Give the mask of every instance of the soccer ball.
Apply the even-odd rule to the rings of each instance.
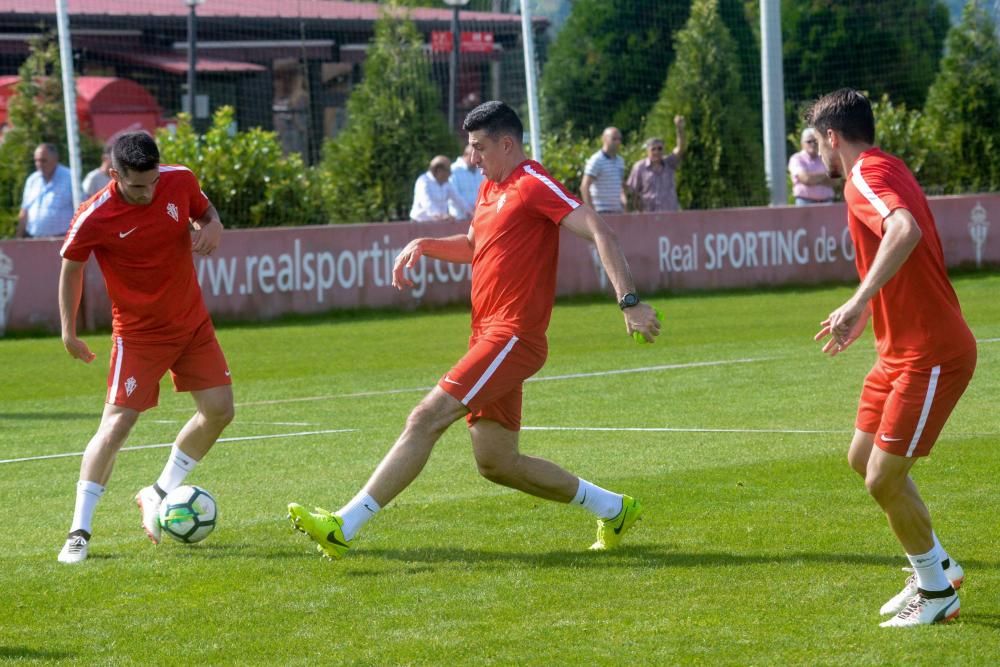
[[[211,494],[204,489],[196,486],[184,485],[168,493],[160,504],[159,519],[163,533],[176,540],[186,543],[194,543],[205,539],[214,529],[217,518],[216,502]]]

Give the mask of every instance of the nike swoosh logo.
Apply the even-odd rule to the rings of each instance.
[[[581,500],[580,505],[584,505],[586,500],[587,494],[587,490],[585,490],[583,498]]]
[[[888,437],[884,434],[883,434],[880,436],[883,441],[888,442],[896,442],[904,440],[901,438]]]
[[[228,370],[225,371],[225,376],[229,377],[230,375],[231,377],[231,372]]]
[[[335,532],[331,531],[326,537],[327,541],[333,544],[347,548],[349,548],[349,545],[343,542],[338,539]]]
[[[458,382],[451,379],[447,376],[446,375],[443,379],[444,382],[456,385],[461,386],[461,383]]]
[[[133,228],[126,232],[119,232],[119,235],[122,239],[126,237],[137,229],[137,227],[133,227]]]
[[[627,513],[627,508],[623,505],[622,516],[620,523],[614,528],[614,534],[620,534],[624,524]]]

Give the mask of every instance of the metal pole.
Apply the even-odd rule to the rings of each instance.
[[[196,0],[186,0],[189,8],[187,27],[188,33],[188,62],[187,83],[189,106],[189,110],[192,120],[192,125],[194,126],[196,103],[195,99],[196,83]]]
[[[526,81],[526,91],[528,99],[530,142],[533,159],[540,162],[542,158],[540,139],[540,126],[536,83],[533,32],[531,22],[531,13],[528,0],[520,0],[522,23],[522,39],[524,46],[524,57]]]
[[[82,173],[74,75],[67,0],[57,0],[56,4],[62,80],[69,164],[71,175],[74,210],[82,202]]]
[[[449,87],[448,118],[449,126],[453,132],[456,131],[456,97],[460,34],[459,29],[459,6],[454,4],[451,24],[452,42],[452,47],[449,60]]]
[[[787,203],[786,166],[786,133],[784,111],[784,96],[780,0],[761,0],[761,35],[762,106],[765,158],[765,171],[770,193],[770,205],[783,205]]]

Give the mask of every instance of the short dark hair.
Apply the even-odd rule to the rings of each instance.
[[[126,174],[130,171],[145,172],[158,168],[160,161],[160,154],[155,141],[148,133],[141,131],[124,133],[116,138],[112,147],[112,165],[119,173]]]
[[[864,94],[854,89],[843,88],[823,96],[810,107],[806,115],[807,123],[823,135],[830,129],[837,131],[848,141],[863,142],[873,145],[875,137],[875,123],[871,104]]]
[[[503,102],[494,100],[481,104],[468,113],[463,123],[463,130],[469,132],[483,130],[492,138],[507,134],[515,138],[518,143],[522,142],[524,130],[522,122],[515,111]]]

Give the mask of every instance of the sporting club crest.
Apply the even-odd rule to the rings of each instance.
[[[13,260],[0,250],[0,336],[4,335],[13,299],[17,281],[17,276],[13,273],[14,267]]]
[[[970,235],[975,245],[976,264],[977,268],[981,268],[983,248],[987,239],[990,223],[987,217],[986,209],[978,201],[976,206],[972,209],[968,226]]]

